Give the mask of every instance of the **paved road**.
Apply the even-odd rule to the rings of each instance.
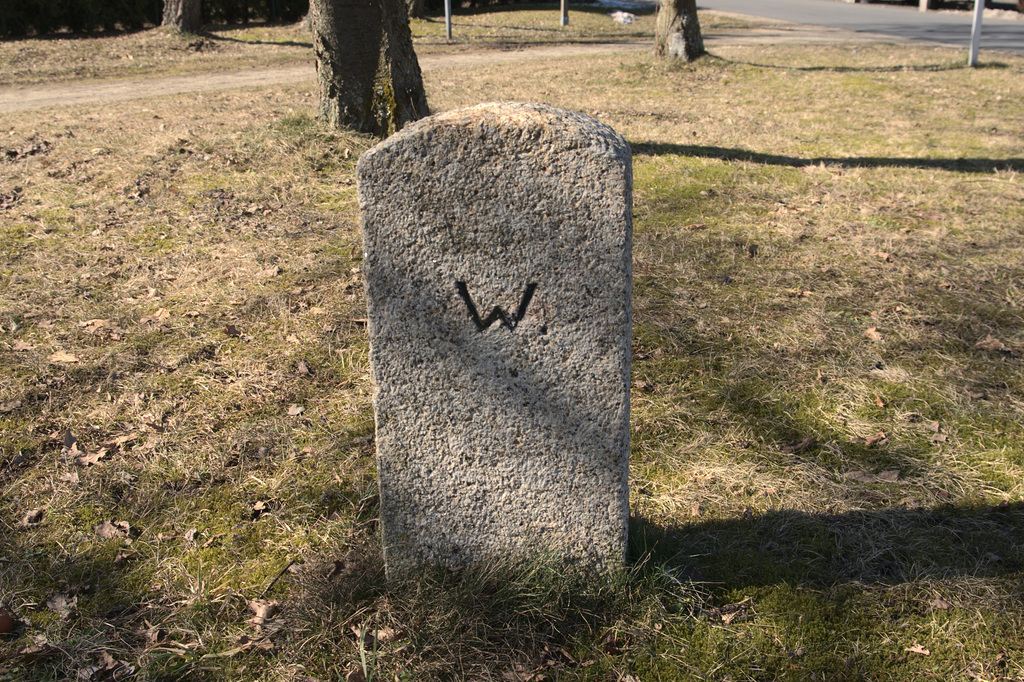
[[[836,28],[857,32],[887,35],[914,41],[923,41],[965,47],[969,47],[972,17],[970,12],[921,12],[915,7],[874,4],[859,4],[822,0],[698,0],[698,8],[739,13],[791,22]],[[1024,53],[1024,21],[986,17],[983,22],[981,49]]]

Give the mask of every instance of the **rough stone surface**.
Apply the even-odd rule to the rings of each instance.
[[[382,531],[389,575],[429,562],[453,565],[492,559],[519,559],[549,552],[605,571],[625,561],[628,517],[629,386],[631,347],[631,155],[627,143],[609,127],[583,115],[531,104],[490,104],[434,116],[415,123],[365,153],[358,165],[359,198],[363,213],[364,269],[368,301]]]

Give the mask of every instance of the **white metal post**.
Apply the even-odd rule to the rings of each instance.
[[[977,65],[978,56],[979,50],[985,0],[975,0],[975,5],[973,18],[971,42],[970,52],[968,66],[973,67]]]
[[[446,36],[448,40],[452,40],[452,17],[451,0],[445,0],[445,14]]]
[[[569,24],[568,7],[568,0],[561,0],[560,7],[561,14],[560,23],[561,26],[566,26]]]

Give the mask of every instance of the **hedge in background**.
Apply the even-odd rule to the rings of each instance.
[[[0,34],[5,38],[50,34],[64,29],[73,33],[86,33],[101,30],[137,30],[147,26],[158,25],[162,20],[163,0],[0,0]],[[291,22],[299,20],[308,11],[308,0],[201,0],[204,23],[233,23],[260,20]]]

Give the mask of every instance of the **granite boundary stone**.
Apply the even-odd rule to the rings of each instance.
[[[489,104],[436,115],[412,124],[363,154],[357,168],[363,238],[382,534],[389,576],[427,564],[457,566],[480,561],[517,560],[547,553],[603,571],[622,567],[627,549],[632,260],[632,173],[630,146],[613,129],[585,115],[534,104]]]

